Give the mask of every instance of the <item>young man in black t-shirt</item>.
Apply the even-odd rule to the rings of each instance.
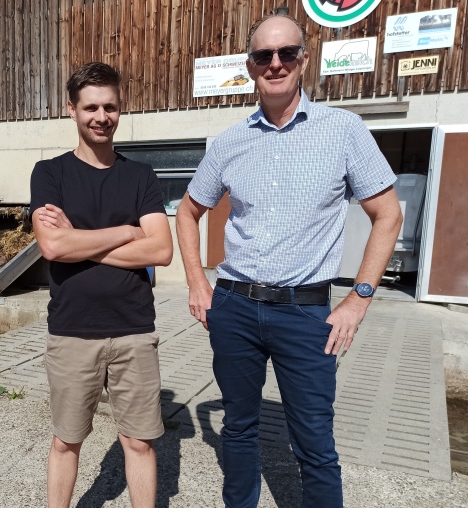
[[[69,506],[77,474],[79,453],[83,441],[92,429],[92,421],[104,384],[107,389],[120,440],[125,453],[127,481],[133,508],[154,507],[156,498],[156,457],[151,441],[164,433],[160,410],[160,385],[157,335],[154,327],[155,313],[151,285],[145,266],[169,265],[172,257],[172,240],[158,180],[150,166],[126,159],[112,151],[112,141],[120,117],[119,73],[103,63],[89,63],[76,70],[67,83],[69,95],[68,107],[71,118],[77,123],[79,142],[75,150],[50,160],[37,162],[31,178],[31,212],[35,234],[43,256],[50,261],[50,300],[48,320],[49,329],[45,361],[50,388],[53,437],[48,466],[48,507]]]

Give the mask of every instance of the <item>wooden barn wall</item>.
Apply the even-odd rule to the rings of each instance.
[[[468,50],[462,48],[468,39],[467,0],[384,0],[366,19],[349,27],[336,29],[321,27],[307,17],[300,0],[16,0],[0,0],[0,120],[12,120],[59,117],[66,114],[66,81],[73,70],[82,64],[91,61],[102,61],[119,68],[123,73],[122,94],[124,111],[162,110],[224,104],[252,104],[258,99],[255,94],[205,98],[192,98],[194,58],[246,52],[247,33],[252,23],[264,14],[272,12],[280,5],[288,5],[290,13],[306,25],[308,36],[307,46],[311,59],[302,83],[307,94],[315,100],[381,96],[395,95],[402,86],[404,93],[452,92],[456,88],[468,91]],[[458,6],[455,42],[452,48],[392,54],[383,54],[386,16]],[[322,42],[377,35],[376,72],[320,77],[320,55]],[[401,57],[439,55],[441,60],[439,72],[435,74],[397,78],[397,62]]]

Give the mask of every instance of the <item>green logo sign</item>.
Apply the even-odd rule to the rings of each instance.
[[[323,26],[335,28],[349,26],[363,19],[375,9],[381,0],[303,0],[303,6],[308,15],[317,23]]]

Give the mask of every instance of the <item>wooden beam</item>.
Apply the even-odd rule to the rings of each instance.
[[[377,104],[367,103],[369,104],[364,104],[344,105],[340,103],[336,104],[326,104],[331,107],[336,107],[347,110],[359,115],[391,114],[400,113],[405,113],[409,111],[409,101],[402,101],[398,102],[386,102]]]

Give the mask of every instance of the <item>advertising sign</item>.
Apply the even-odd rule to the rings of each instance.
[[[418,58],[400,59],[398,63],[398,76],[420,75],[423,74],[434,74],[438,72],[439,60],[439,55],[434,55],[434,56]]]
[[[371,38],[366,38],[325,42],[322,47],[321,68],[320,75],[346,74],[351,73],[370,72],[374,71],[377,39],[375,36]]]
[[[387,18],[384,47],[384,53],[391,53],[407,51],[422,50],[441,48],[453,46],[457,16],[457,8],[451,8],[449,9],[435,10],[402,15],[390,16]]]
[[[380,2],[380,0],[302,0],[303,6],[306,12],[314,21],[320,25],[333,28],[346,27],[358,22],[364,18],[374,10]]]
[[[194,76],[193,97],[213,96],[252,93],[254,92],[254,83],[250,78],[246,66],[247,54],[239,54],[225,56],[201,58],[195,59],[194,66]]]

